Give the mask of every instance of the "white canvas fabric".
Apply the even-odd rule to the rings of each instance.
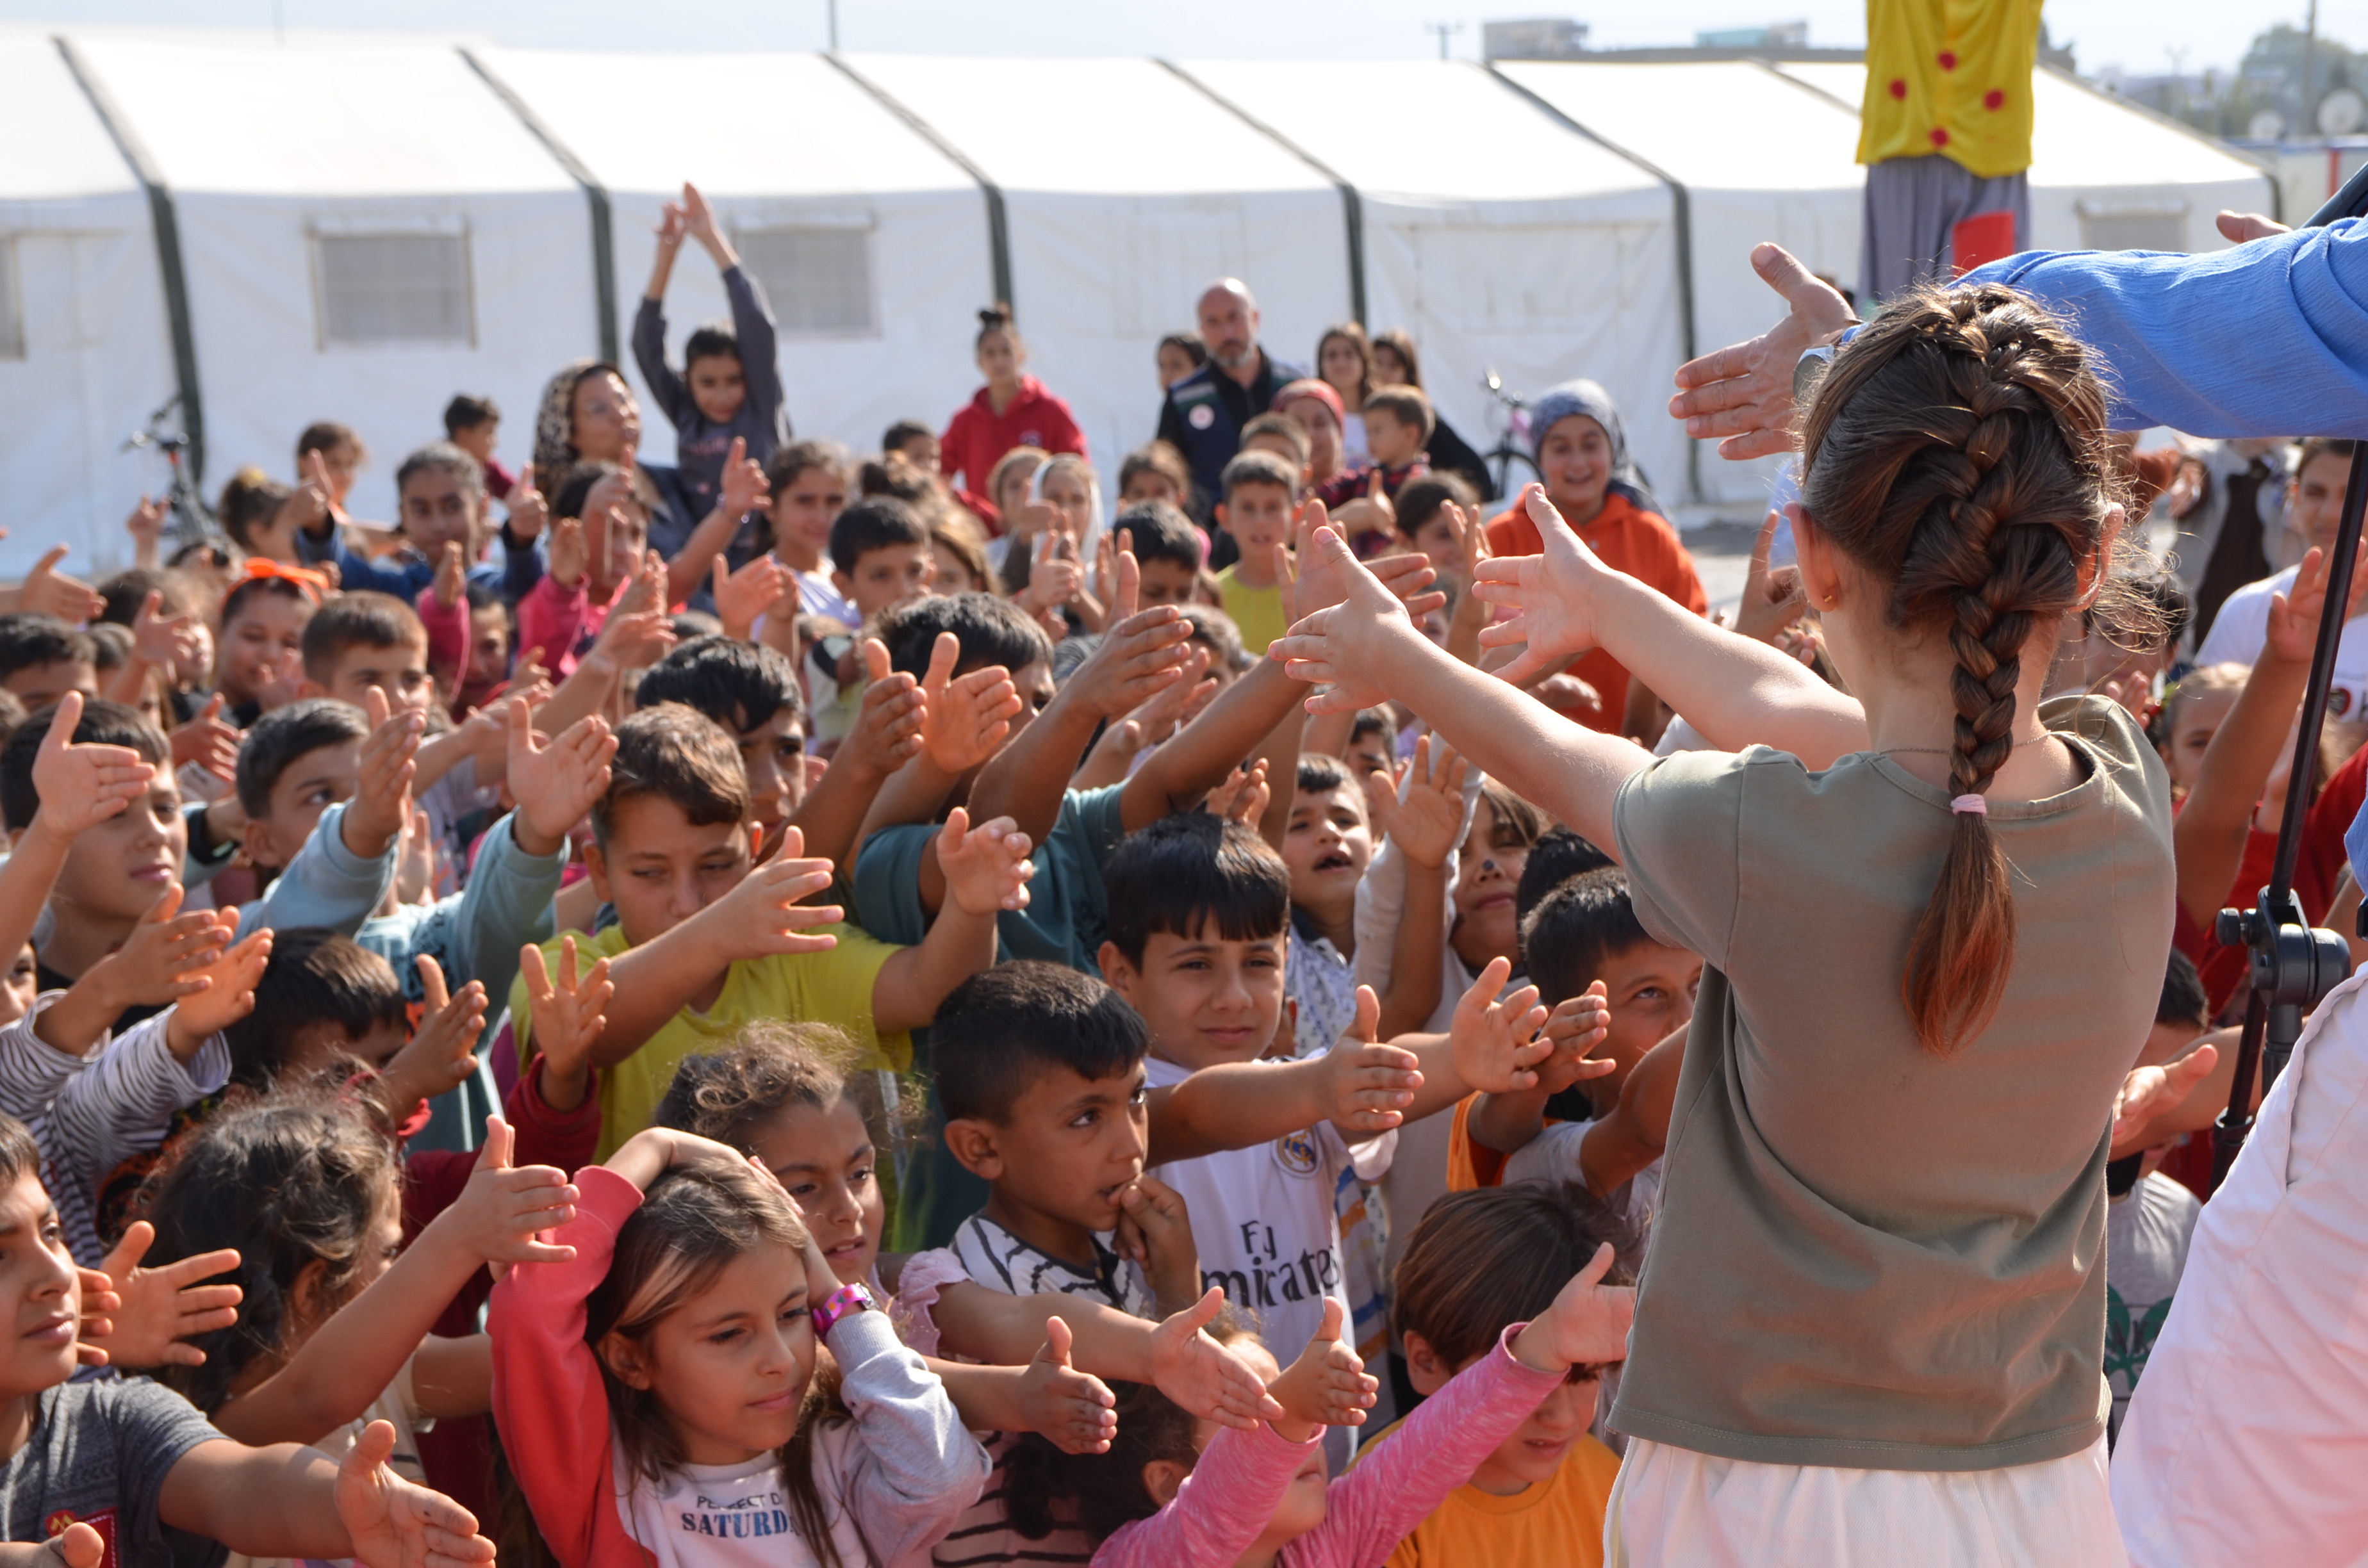
[[[1216,277],[1235,275],[1250,284],[1263,312],[1262,341],[1273,358],[1304,366],[1322,327],[1349,313],[1346,233],[1338,190],[1311,168],[1153,61],[1134,59],[973,59],[853,54],[849,63],[948,138],[1003,189],[1008,205],[1015,312],[1031,354],[1028,370],[1070,403],[1109,493],[1119,459],[1154,435],[1161,403],[1154,350],[1162,335],[1193,325],[1196,297]],[[931,416],[941,424],[976,388],[974,374],[954,385]]]
[[[393,472],[406,451],[442,436],[439,413],[454,392],[491,393],[507,412],[504,446],[514,465],[522,459],[542,381],[565,360],[598,352],[587,207],[582,190],[447,42],[291,34],[284,45],[241,33],[212,42],[186,34],[104,30],[76,41],[160,166],[176,198],[208,426],[208,490],[246,463],[289,478],[297,435],[312,420],[337,419],[355,427],[372,454],[348,505],[357,517],[393,518]],[[334,342],[322,243],[357,239],[459,240],[465,292],[456,328],[439,342]]]
[[[1782,313],[1782,305],[1750,269],[1749,252],[1764,239],[1781,243],[1812,269],[1854,286],[1860,260],[1863,180],[1854,156],[1860,129],[1855,114],[1753,62],[1503,62],[1502,73],[1603,139],[1648,161],[1687,187],[1690,199],[1697,351],[1702,353],[1757,335]],[[1705,452],[1699,466],[1706,499],[1754,503],[1765,496],[1779,459],[1730,463]],[[1663,367],[1660,395],[1643,407],[1625,408],[1633,439],[1665,417],[1671,364]],[[1665,500],[1680,488],[1656,473],[1656,487]]]
[[[129,563],[130,543],[120,524],[143,490],[162,493],[167,473],[161,458],[120,450],[122,443],[176,387],[148,199],[45,28],[0,32],[0,492],[8,495],[10,537],[0,542],[0,577],[18,577],[54,542],[73,546],[65,570],[87,576]]]
[[[607,53],[487,49],[476,56],[519,96],[610,193],[621,330],[628,328],[651,271],[661,208],[689,180],[708,198],[756,277],[768,287],[761,236],[804,230],[838,231],[869,273],[869,324],[800,331],[789,299],[775,298],[781,377],[794,436],[832,437],[866,451],[894,419],[918,416],[939,427],[977,383],[972,353],[978,309],[993,301],[985,197],[968,174],[839,71],[812,53]],[[666,296],[669,361],[678,366],[689,333],[730,313],[713,266],[694,242],[684,244]],[[629,363],[626,374],[643,395],[645,449],[653,461],[672,461],[674,436]],[[666,106],[664,112],[618,113],[619,105]]]
[[[1426,391],[1456,431],[1480,451],[1493,447],[1501,426],[1481,379],[1493,367],[1508,389],[1532,395],[1576,376],[1600,381],[1628,415],[1631,449],[1665,501],[1683,499],[1687,444],[1681,427],[1660,415],[1682,347],[1672,199],[1663,181],[1562,126],[1470,62],[1389,62],[1316,63],[1183,61],[1184,71],[1315,156],[1354,186],[1361,198],[1369,327],[1406,329],[1420,352]],[[1387,105],[1392,134],[1378,137],[1342,104]],[[1316,342],[1289,344],[1299,362],[1314,365]]]

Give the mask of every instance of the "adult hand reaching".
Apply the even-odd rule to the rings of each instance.
[[[1751,253],[1753,269],[1787,301],[1788,313],[1761,336],[1689,361],[1675,373],[1679,391],[1668,405],[1671,415],[1686,421],[1687,434],[1693,438],[1721,437],[1720,455],[1730,460],[1742,460],[1791,450],[1794,447],[1793,379],[1801,354],[1811,347],[1832,339],[1857,319],[1839,291],[1819,279],[1782,246],[1764,242]]]

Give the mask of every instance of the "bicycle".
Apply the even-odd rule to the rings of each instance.
[[[1529,448],[1531,436],[1528,400],[1521,393],[1507,392],[1498,374],[1492,367],[1485,373],[1481,384],[1495,403],[1497,413],[1490,421],[1498,427],[1497,444],[1482,457],[1497,498],[1515,496],[1529,481],[1543,481],[1543,475]],[[1517,478],[1517,469],[1527,472],[1528,479]]]
[[[179,408],[182,399],[177,392],[150,414],[145,426],[126,438],[120,449],[126,452],[147,448],[162,452],[170,470],[165,497],[171,517],[159,540],[167,558],[194,542],[225,542],[226,535],[199,493],[184,455],[192,444],[185,427],[167,425],[168,417]]]

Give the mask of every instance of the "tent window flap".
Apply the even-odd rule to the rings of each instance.
[[[13,236],[0,236],[0,359],[21,359],[27,357],[17,241]]]
[[[322,347],[376,347],[393,345],[472,345],[474,341],[468,246],[465,234],[410,233],[314,234],[320,342]]]
[[[781,335],[794,336],[840,336],[876,333],[871,230],[864,228],[808,226],[768,227],[741,230],[734,236],[745,266],[765,290]]]

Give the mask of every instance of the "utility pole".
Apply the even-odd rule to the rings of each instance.
[[[1462,32],[1464,24],[1461,22],[1426,22],[1425,28],[1437,36],[1439,43],[1439,59],[1443,62],[1450,58],[1450,40],[1452,35]]]
[[[2315,133],[2318,130],[2315,109],[2314,93],[2316,26],[2317,10],[2317,0],[2310,0],[2307,12],[2302,86],[2301,119],[2301,133],[2305,135]]]

